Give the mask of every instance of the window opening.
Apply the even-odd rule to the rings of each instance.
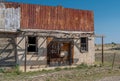
[[[30,52],[37,52],[37,37],[28,36],[28,46],[27,51]]]
[[[81,37],[81,44],[80,42],[81,46],[81,50],[80,48],[81,52],[85,52],[88,51],[88,38],[86,37]]]

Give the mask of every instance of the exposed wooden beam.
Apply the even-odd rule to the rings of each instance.
[[[90,36],[94,37],[94,33],[69,33],[55,32],[43,32],[37,31],[39,32],[31,31],[20,31],[23,33],[19,35],[23,35],[22,34],[25,36],[29,35],[36,36],[40,36],[44,37],[42,36],[47,37],[51,37],[64,38],[74,38],[87,37],[92,37]]]
[[[103,37],[104,38],[106,36],[102,35],[94,35],[94,37],[98,38],[102,38]]]
[[[83,32],[85,31],[69,31],[57,30],[49,30],[37,29],[22,29],[18,31],[25,31],[38,32],[43,33],[41,32],[46,33],[51,33],[49,32],[56,33],[79,33],[77,34],[84,33],[94,33],[94,31],[88,32],[90,31]]]

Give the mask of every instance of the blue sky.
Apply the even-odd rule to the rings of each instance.
[[[94,11],[94,20],[95,34],[104,34],[106,36],[104,40],[105,40],[105,43],[112,43],[110,42],[120,43],[120,36],[119,38],[120,32],[120,0],[7,0],[10,1],[19,2],[30,3],[35,4],[46,5],[53,6],[62,5],[64,7],[69,8],[82,9],[86,10],[90,10]],[[101,42],[100,39],[97,39],[96,42],[99,43]]]

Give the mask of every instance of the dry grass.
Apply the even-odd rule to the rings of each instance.
[[[14,72],[12,73],[1,73],[0,76],[0,81],[97,81],[102,78],[104,77],[113,76],[120,76],[120,50],[105,50],[104,53],[104,65],[105,66],[101,65],[101,53],[99,49],[97,52],[96,50],[96,65],[92,66],[89,66],[89,67],[84,64],[82,64],[75,68],[66,68],[60,69],[62,68],[57,68],[54,70],[50,70],[46,71],[46,70],[34,72],[22,73],[19,74],[19,75]],[[115,60],[114,68],[112,70],[112,66],[111,66],[113,61],[113,57],[114,53],[116,53]]]

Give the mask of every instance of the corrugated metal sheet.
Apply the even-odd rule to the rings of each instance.
[[[0,9],[0,30],[15,30],[20,28],[20,8],[7,8],[3,7],[3,4],[0,4],[1,5],[2,5]]]
[[[19,7],[21,8],[21,24],[20,22],[21,29],[38,29],[55,30],[62,30],[79,31],[94,31],[94,22],[93,13],[92,11],[82,10],[72,9],[68,8],[64,8],[60,6],[55,7],[49,6],[45,6],[29,4],[10,3],[4,3],[6,4],[6,8],[10,8],[12,7],[16,8]]]
[[[16,29],[15,30],[20,28],[20,8],[15,8],[17,9],[13,8],[9,8],[5,9],[5,29],[10,30]]]

